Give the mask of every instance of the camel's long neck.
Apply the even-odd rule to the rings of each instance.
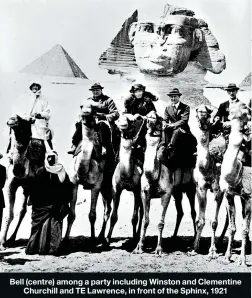
[[[128,178],[132,177],[134,169],[134,164],[132,160],[132,150],[133,150],[131,146],[129,146],[129,142],[131,142],[131,140],[126,140],[128,139],[121,138],[120,150],[119,155],[119,159],[121,175],[126,178]]]
[[[241,131],[241,126],[238,120],[234,119],[232,122],[231,128],[231,132],[229,136],[229,141],[227,149],[224,155],[222,166],[222,168],[226,175],[236,175],[237,167],[237,162],[238,164],[237,157],[241,144],[243,140],[243,134]]]
[[[207,173],[208,170],[210,165],[210,161],[209,144],[209,130],[204,131],[199,129],[198,135],[197,138],[198,145],[197,146],[197,160],[196,167],[198,167],[199,171],[204,172],[202,173]]]
[[[94,146],[94,137],[95,133],[94,128],[90,128],[85,125],[82,124],[82,145],[80,154],[78,155],[77,162],[77,169],[78,173],[80,176],[84,176],[88,173],[89,169],[89,167]]]
[[[159,163],[157,157],[157,148],[161,140],[161,137],[153,136],[149,133],[147,133],[146,138],[147,147],[146,145],[145,157],[146,156],[144,164],[144,174],[145,174],[147,178],[154,179],[154,180],[158,178],[159,172]]]

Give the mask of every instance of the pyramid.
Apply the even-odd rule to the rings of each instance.
[[[26,73],[38,74],[52,76],[69,77],[73,77],[87,79],[86,75],[82,71],[78,66],[61,45],[58,44],[50,50],[41,56],[21,70],[21,72]]]
[[[252,73],[249,73],[245,78],[240,84],[239,86],[242,90],[247,91],[245,90],[250,90],[251,88]]]
[[[119,32],[112,41],[109,48],[104,52],[102,54],[99,59],[99,67],[107,69],[110,74],[121,73],[123,68],[126,68],[129,73],[129,68],[133,69],[137,69],[137,63],[136,65],[134,50],[128,36],[128,32],[130,27],[132,23],[138,21],[138,11],[136,10],[123,24]]]

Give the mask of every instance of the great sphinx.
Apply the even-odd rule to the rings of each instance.
[[[175,86],[182,90],[185,95],[184,101],[192,107],[197,106],[202,103],[209,104],[209,102],[203,95],[203,88],[207,83],[204,78],[207,71],[217,74],[221,73],[226,67],[225,55],[220,50],[218,42],[208,27],[208,23],[199,18],[195,17],[195,13],[191,10],[184,8],[166,4],[162,17],[152,19],[144,18],[139,19],[137,9],[124,23],[121,29],[117,35],[112,41],[109,48],[100,56],[99,62],[99,66],[108,70],[109,74],[118,74],[128,79],[141,81],[147,85],[157,90],[161,97],[166,93],[167,89]],[[194,98],[193,103],[191,99],[192,95]]]

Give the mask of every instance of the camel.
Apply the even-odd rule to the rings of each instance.
[[[17,115],[15,115],[8,120],[7,125],[14,131],[13,145],[13,162],[9,165],[7,173],[6,190],[7,190],[6,199],[6,215],[4,219],[0,241],[0,249],[4,249],[4,246],[12,244],[15,240],[20,225],[26,213],[27,207],[27,202],[29,194],[29,178],[34,177],[37,169],[43,165],[45,154],[45,148],[42,140],[35,139],[31,139],[31,121],[26,120]],[[23,195],[21,199],[21,209],[18,216],[17,226],[8,241],[6,240],[9,227],[14,217],[14,207],[16,196],[16,192],[19,187],[23,187]]]
[[[134,209],[132,218],[133,234],[133,239],[136,239],[140,234],[143,212],[141,197],[141,191],[140,182],[142,171],[140,167],[134,162],[134,158],[133,154],[138,138],[139,134],[141,130],[145,124],[143,120],[143,123],[135,137],[134,134],[134,130],[133,121],[130,114],[122,114],[116,123],[121,133],[121,139],[119,153],[119,160],[114,173],[112,182],[113,200],[113,209],[111,217],[110,226],[109,232],[107,236],[107,243],[109,244],[111,239],[112,233],[115,225],[118,219],[118,210],[120,199],[121,194],[124,189],[128,191],[132,191],[134,195]],[[136,228],[138,223],[138,211],[140,211],[139,222],[138,229]]]
[[[68,218],[68,226],[65,237],[65,241],[69,239],[71,228],[75,218],[75,208],[77,197],[78,186],[82,185],[84,189],[91,190],[91,202],[90,206],[89,219],[91,227],[91,241],[93,246],[95,239],[96,206],[99,194],[100,192],[102,195],[104,210],[103,223],[101,231],[98,238],[101,240],[105,240],[105,235],[106,225],[110,215],[111,209],[112,192],[111,191],[112,172],[107,171],[106,155],[108,152],[104,155],[104,138],[111,139],[110,137],[111,133],[108,125],[103,121],[96,123],[95,113],[90,103],[85,103],[87,104],[82,106],[82,140],[79,146],[79,154],[78,152],[78,148],[73,160],[72,169],[69,173],[70,181],[75,184],[73,195],[73,199],[70,205],[71,212]]]
[[[176,225],[173,237],[176,237],[178,229],[183,216],[182,201],[183,192],[185,192],[188,196],[191,208],[191,214],[194,226],[194,232],[196,231],[195,224],[196,213],[194,208],[195,198],[195,185],[192,179],[192,169],[186,169],[178,168],[174,170],[169,169],[168,167],[160,163],[157,157],[157,153],[158,147],[162,139],[162,118],[158,116],[156,112],[152,111],[147,115],[147,127],[146,140],[147,144],[145,156],[149,158],[145,158],[143,170],[143,174],[141,178],[141,194],[144,213],[140,239],[134,253],[143,253],[144,242],[146,235],[146,231],[149,224],[149,220],[150,202],[151,198],[161,197],[162,211],[160,221],[158,225],[158,243],[155,251],[156,255],[161,256],[162,254],[162,234],[164,226],[165,216],[170,200],[172,194],[174,198],[177,211],[177,218]]]
[[[237,262],[241,265],[246,265],[246,254],[245,250],[250,226],[251,216],[251,182],[252,172],[251,167],[244,167],[238,157],[238,156],[243,139],[243,130],[249,119],[248,110],[244,104],[239,103],[233,106],[230,110],[231,132],[229,136],[229,141],[227,149],[224,155],[223,162],[221,166],[220,186],[222,191],[225,192],[227,213],[229,218],[229,238],[227,250],[225,256],[226,261],[230,263],[233,239],[236,231],[235,218],[235,209],[234,198],[236,194],[241,197],[243,222],[242,235],[242,243],[240,256]]]
[[[211,244],[209,249],[208,258],[210,260],[217,257],[216,250],[216,235],[215,235],[218,224],[218,217],[219,211],[223,198],[223,193],[220,189],[219,183],[220,173],[220,168],[218,168],[214,159],[210,154],[209,148],[210,136],[210,130],[211,124],[210,119],[212,111],[206,105],[202,105],[196,109],[197,128],[196,126],[195,136],[197,140],[197,160],[193,175],[196,186],[196,192],[199,204],[199,215],[196,224],[197,230],[192,251],[189,252],[190,255],[195,255],[199,246],[199,242],[203,228],[205,224],[205,214],[207,202],[207,191],[210,190],[214,195],[213,203],[210,208],[215,211],[212,218],[211,223],[212,234],[211,235]],[[227,227],[227,220],[224,229],[220,238],[224,237]]]

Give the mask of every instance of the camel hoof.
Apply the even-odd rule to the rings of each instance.
[[[132,254],[143,254],[144,252],[141,245],[137,245],[137,247],[133,250]]]
[[[163,250],[162,249],[160,246],[158,246],[155,251],[155,255],[159,257],[162,257]]]
[[[207,256],[207,261],[211,261],[211,260],[219,258],[218,257],[218,255],[215,250],[212,250],[212,252],[211,250]]]
[[[246,263],[246,258],[245,257],[241,257],[241,255],[238,259],[238,265],[241,266],[247,266]]]
[[[187,256],[192,257],[190,256],[195,256],[199,253],[195,252],[197,251],[193,249],[194,250],[189,250],[191,251],[187,252]]]
[[[224,260],[224,264],[227,265],[231,263],[231,255],[225,255]]]

